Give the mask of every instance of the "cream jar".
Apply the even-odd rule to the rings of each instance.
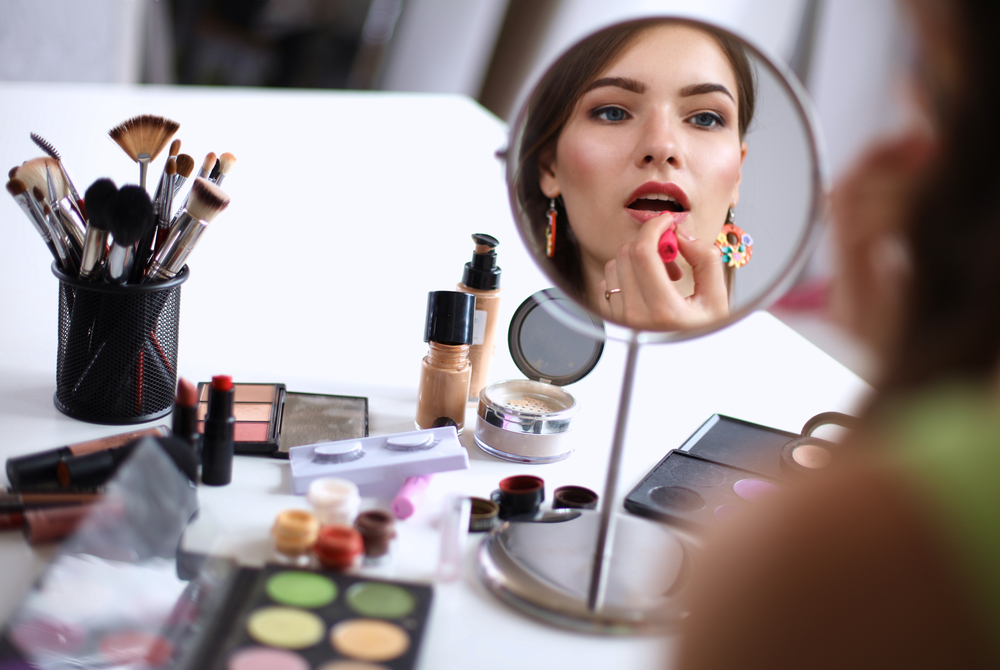
[[[508,333],[508,344],[515,364],[528,379],[498,381],[484,388],[480,394],[474,438],[478,447],[486,453],[505,460],[524,463],[550,463],[565,459],[573,452],[572,441],[564,439],[579,408],[575,398],[562,387],[583,378],[596,366],[603,352],[604,338],[593,335],[595,327],[603,327],[601,323],[570,301],[557,289],[547,289],[531,295],[515,312]],[[586,319],[586,328],[575,329],[570,325],[575,320]]]

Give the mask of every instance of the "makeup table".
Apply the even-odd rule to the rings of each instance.
[[[28,137],[35,131],[56,145],[81,191],[99,176],[135,184],[138,169],[106,135],[108,129],[136,113],[160,114],[180,122],[181,149],[199,161],[209,151],[234,153],[239,161],[222,186],[233,202],[211,225],[188,261],[191,273],[181,292],[179,373],[195,383],[228,373],[238,382],[283,382],[291,391],[368,396],[371,436],[413,430],[427,291],[454,289],[472,252],[471,233],[486,232],[498,237],[503,293],[499,342],[490,380],[521,378],[506,348],[506,326],[520,302],[549,284],[524,250],[510,215],[501,164],[493,154],[505,144],[505,125],[468,98],[446,95],[0,83],[0,153],[7,168],[40,154]],[[797,433],[808,418],[822,411],[853,412],[869,389],[860,379],[767,313],[756,313],[722,332],[691,342],[646,346],[641,352],[618,495],[621,499],[665,454],[685,440],[714,412]],[[10,196],[0,198],[0,229],[6,254],[0,268],[0,351],[0,459],[129,430],[80,422],[60,414],[54,406],[58,287],[46,248]],[[475,554],[481,535],[470,535],[463,576],[458,582],[437,584],[418,668],[601,667],[664,667],[670,639],[595,637],[558,629],[523,616],[490,594],[475,575]],[[487,498],[505,476],[530,473],[545,479],[548,498],[557,486],[574,483],[602,492],[625,356],[625,344],[610,341],[596,370],[568,389],[582,405],[570,435],[576,453],[560,463],[529,466],[502,461],[482,453],[473,442],[475,407],[469,407],[462,443],[469,449],[469,470],[436,474],[416,515],[398,525],[399,538],[391,562],[361,572],[403,581],[434,582],[437,563],[441,504],[450,491]],[[288,461],[238,456],[231,486],[198,489],[204,527],[201,538],[213,551],[258,564],[270,556],[269,528],[279,510],[309,505],[292,491]],[[0,533],[0,618],[7,619],[52,554],[51,547],[30,548],[17,532]],[[386,507],[389,501],[365,498],[362,507]],[[162,171],[162,157],[149,170],[153,179]]]

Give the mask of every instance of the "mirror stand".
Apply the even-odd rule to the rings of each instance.
[[[493,531],[480,548],[478,562],[480,576],[492,592],[521,611],[552,624],[583,631],[615,634],[662,633],[666,625],[684,616],[676,600],[687,575],[693,539],[656,522],[630,515],[613,512],[640,347],[639,334],[631,332],[601,510],[561,510],[530,521],[509,521]]]

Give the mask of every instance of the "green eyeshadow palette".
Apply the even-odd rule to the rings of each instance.
[[[218,670],[251,670],[257,668],[276,670],[348,670],[356,668],[371,670],[404,670],[415,666],[433,594],[431,586],[368,579],[361,576],[322,571],[295,570],[280,566],[268,566],[262,569],[240,568],[228,590],[229,595],[218,616],[218,621],[232,621],[231,627],[219,629],[209,647],[211,651],[201,666]]]
[[[236,453],[261,455],[288,458],[288,450],[292,447],[368,436],[368,399],[364,397],[288,392],[284,384],[236,383],[234,402],[234,440]],[[207,411],[209,382],[201,382],[198,386],[198,430],[204,432],[204,421]]]

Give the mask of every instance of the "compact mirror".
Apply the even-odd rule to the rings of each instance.
[[[690,19],[656,18],[617,24],[587,37],[565,52],[536,84],[518,116],[509,141],[506,166],[511,207],[526,245],[540,266],[565,293],[600,318],[633,331],[644,331],[642,341],[665,341],[689,338],[723,327],[778,297],[795,277],[815,241],[826,185],[812,114],[801,87],[785,66],[727,31]]]

